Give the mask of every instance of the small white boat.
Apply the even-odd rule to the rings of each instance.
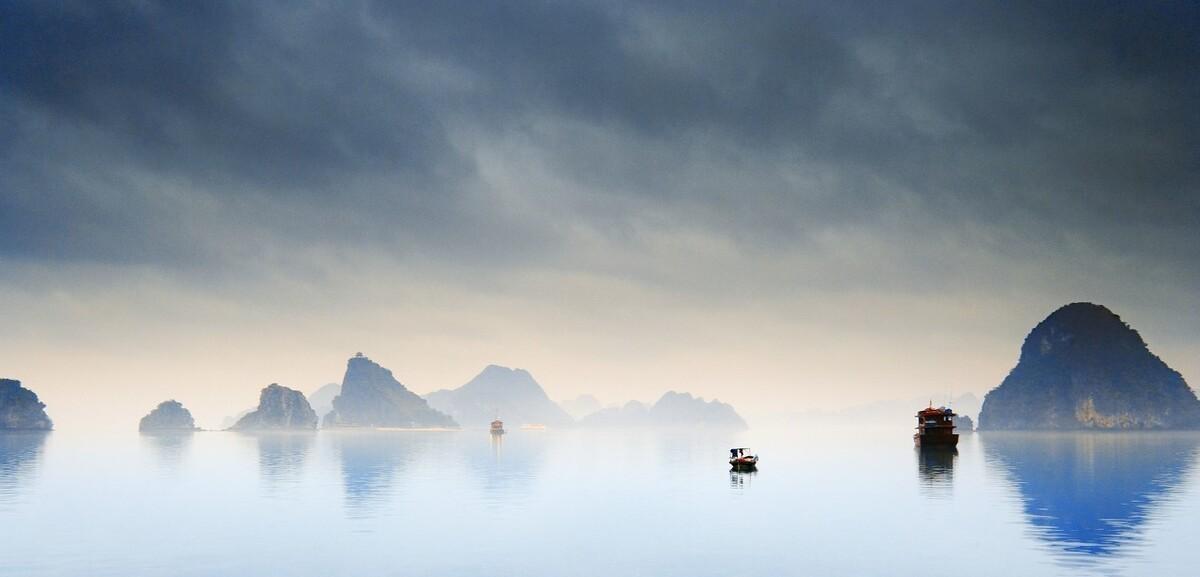
[[[750,448],[734,448],[730,450],[730,456],[729,463],[733,470],[739,470],[743,471],[756,469],[758,461],[758,456],[754,454]]]

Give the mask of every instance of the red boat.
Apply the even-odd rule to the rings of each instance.
[[[758,456],[753,454],[751,448],[734,448],[730,450],[731,455],[729,462],[733,470],[739,470],[744,471],[757,469]]]
[[[953,447],[957,445],[959,435],[954,432],[955,427],[953,419],[956,415],[952,410],[946,407],[935,408],[931,406],[918,412],[916,416],[918,421],[917,430],[913,437],[917,447]]]

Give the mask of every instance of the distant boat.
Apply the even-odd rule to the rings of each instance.
[[[490,427],[490,431],[492,435],[501,435],[505,434],[502,420],[497,419],[492,421]]]
[[[918,422],[917,431],[913,436],[915,445],[922,448],[935,447],[951,448],[957,445],[959,435],[954,432],[955,426],[954,421],[955,413],[947,407],[934,408],[931,403],[928,408],[921,410],[916,415]]]
[[[519,429],[526,430],[546,430],[547,426],[544,424],[522,424]]]
[[[733,470],[744,471],[755,470],[757,466],[758,456],[754,454],[750,448],[734,448],[730,450],[730,455],[729,463]]]

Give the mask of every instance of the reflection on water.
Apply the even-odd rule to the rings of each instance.
[[[498,461],[501,456],[503,448],[504,434],[491,434],[491,444],[494,458]]]
[[[919,447],[914,450],[917,456],[918,471],[921,487],[927,496],[940,499],[950,497],[953,484],[955,462],[958,457],[958,450],[954,447]]]
[[[160,470],[167,472],[175,472],[183,461],[192,442],[195,433],[191,431],[161,431],[159,432],[140,432],[139,436],[143,446],[148,448],[154,455]]]
[[[316,438],[316,432],[260,432],[258,433],[239,433],[254,436],[257,444],[259,468],[262,478],[270,485],[294,484],[301,480],[304,467]]]
[[[757,473],[757,470],[743,471],[734,469],[730,469],[729,473],[730,483],[730,487],[733,489],[740,490],[748,488],[752,483],[754,477]]]
[[[373,506],[386,495],[392,486],[395,475],[405,470],[414,458],[411,437],[406,439],[399,434],[390,435],[372,432],[338,432],[334,444],[340,458],[347,512],[353,517],[368,516]],[[400,437],[390,439],[380,437]]]
[[[1026,519],[1035,534],[1059,553],[1060,560],[1071,563],[1129,553],[1147,522],[1177,490],[1192,466],[1200,437],[1190,433],[1066,433],[992,433],[984,435],[982,442],[988,464],[1004,470],[1023,501]]]
[[[471,477],[481,482],[484,501],[493,504],[521,499],[529,495],[530,490],[545,457],[548,436],[542,431],[528,432],[520,431],[505,435],[490,435],[490,441],[484,441],[482,436],[466,433],[460,438],[462,455],[471,471]]]
[[[13,431],[11,432],[0,432],[0,504],[15,501],[20,495],[26,483],[36,470],[41,457],[43,446],[49,433],[44,431]]]
[[[325,433],[334,436],[333,444],[340,459],[347,512],[350,517],[371,517],[393,492],[398,482],[413,469],[424,467],[434,471],[441,468],[457,433],[388,431],[338,431]]]

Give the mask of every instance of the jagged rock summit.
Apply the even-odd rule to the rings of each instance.
[[[457,423],[451,417],[431,408],[423,398],[410,391],[394,378],[391,372],[359,353],[349,359],[340,394],[332,400],[333,408],[323,419],[326,427],[392,427],[403,428],[456,427]]]
[[[551,400],[529,372],[490,364],[469,382],[454,390],[440,390],[425,396],[431,407],[449,414],[459,423],[469,427],[485,427],[497,417],[514,424],[544,424],[554,426],[570,425],[575,420]]]
[[[51,430],[52,422],[45,413],[45,405],[39,401],[36,393],[21,386],[20,381],[9,379],[0,379],[0,430]]]
[[[245,431],[262,430],[312,430],[317,427],[318,417],[303,394],[298,391],[274,383],[261,390],[258,408],[239,419],[232,429]]]
[[[1150,351],[1140,335],[1106,307],[1090,303],[1073,303],[1058,309],[1035,327],[1025,340],[1016,366],[998,387],[986,395],[979,419],[979,430],[1164,429],[1200,428],[1200,401],[1181,376]]]
[[[622,407],[603,409],[585,417],[580,424],[589,427],[645,427],[668,428],[699,428],[733,430],[743,430],[747,428],[747,424],[731,405],[716,400],[708,401],[690,394],[669,391],[650,407],[636,401],[631,401]]]
[[[158,431],[194,431],[198,429],[190,412],[180,403],[174,400],[168,400],[161,403],[141,420],[139,424],[139,431],[147,432]]]

